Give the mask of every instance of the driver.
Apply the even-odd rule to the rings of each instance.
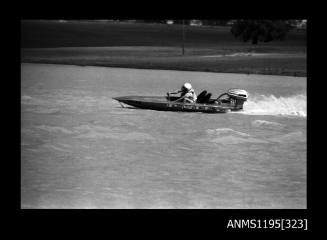
[[[174,92],[168,92],[167,94],[169,97],[169,94],[176,94],[181,93],[181,95],[179,99],[175,101],[181,101],[185,103],[195,103],[197,99],[197,97],[193,88],[192,89],[192,85],[189,83],[185,83],[181,88],[181,90],[178,90]]]

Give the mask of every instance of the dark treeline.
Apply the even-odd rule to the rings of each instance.
[[[209,26],[222,26],[233,25],[233,24],[242,19],[236,19],[238,20],[232,19],[200,19],[196,20],[188,19],[183,20],[181,19],[138,19],[134,20],[122,19],[113,19],[113,21],[127,22],[146,23],[150,23],[171,24],[182,24],[184,20],[184,24],[188,25],[195,24]],[[298,26],[303,24],[302,20],[294,19],[290,19],[286,20],[280,20],[278,21],[282,21],[286,24],[287,24],[293,28],[295,28]]]
[[[178,19],[138,19],[134,20],[120,19],[114,19],[114,21],[125,21],[141,23],[153,23],[168,24],[166,23],[175,24],[182,24],[184,20],[184,24],[190,25],[192,23],[197,23],[202,25],[213,26],[226,26],[234,21],[232,20],[227,19],[223,20],[206,20],[204,19],[198,20],[184,19],[186,20]]]
[[[206,19],[197,20],[185,19],[183,23],[189,25],[193,22],[197,23],[195,22],[201,23],[201,25],[212,26],[225,26],[233,20],[225,19],[227,20],[204,20]],[[135,20],[136,22],[143,23],[159,23],[166,24],[170,22],[172,23],[170,24],[182,24],[184,20],[180,19],[173,19],[169,20],[165,19],[156,19],[158,20],[152,19],[147,19],[145,20]]]

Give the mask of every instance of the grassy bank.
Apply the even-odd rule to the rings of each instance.
[[[198,71],[265,74],[299,76],[306,76],[306,36],[304,32],[292,32],[286,41],[260,44],[256,46],[236,40],[230,33],[228,27],[186,27],[185,55],[182,57],[181,46],[181,25],[175,25],[117,23],[87,22],[67,22],[63,23],[51,21],[22,21],[21,62],[47,63],[102,66],[150,69],[164,69]]]

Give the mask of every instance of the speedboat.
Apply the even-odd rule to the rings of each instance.
[[[126,96],[112,98],[119,102],[138,108],[144,109],[148,109],[162,111],[170,111],[193,112],[216,113],[225,113],[229,111],[238,111],[243,109],[243,103],[248,99],[248,94],[245,90],[233,88],[222,94],[216,99],[208,99],[208,101],[204,102],[199,101],[199,99],[194,103],[187,103],[178,101],[181,97],[163,96]]]

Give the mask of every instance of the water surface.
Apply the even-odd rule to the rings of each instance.
[[[306,78],[293,77],[155,70],[146,70],[37,64],[21,64],[21,208],[306,208]],[[165,112],[128,108],[122,108],[112,97],[128,95],[161,95],[178,88],[186,81],[191,82],[197,93],[207,88],[215,97],[232,87],[246,89],[250,95],[242,113],[213,114]]]

